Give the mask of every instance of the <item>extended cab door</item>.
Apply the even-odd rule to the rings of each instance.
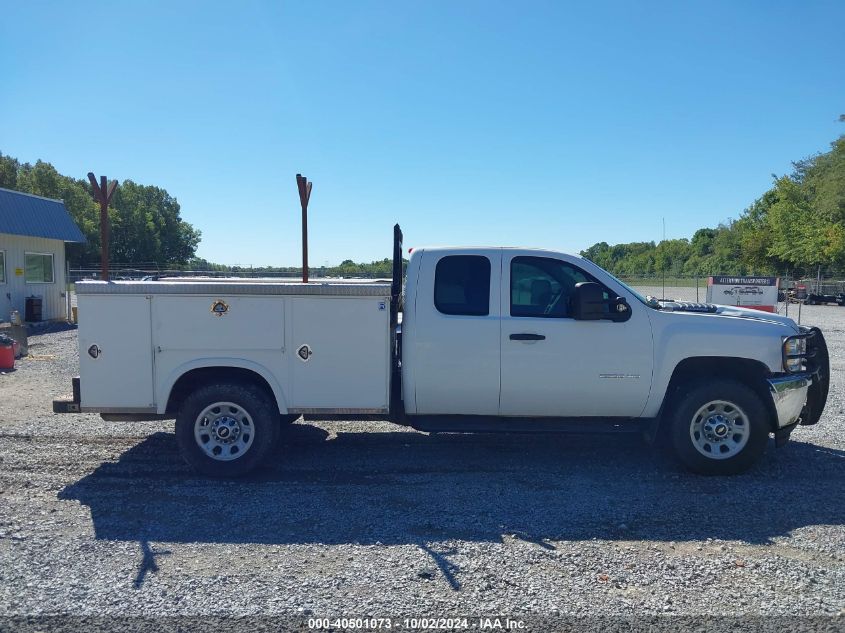
[[[650,391],[653,365],[652,333],[646,307],[638,302],[630,306],[631,316],[626,322],[615,322],[610,320],[576,321],[569,314],[568,300],[576,283],[596,280],[574,262],[556,258],[521,255],[505,251],[502,264],[503,290],[501,297],[501,395],[500,414],[506,416],[552,416],[575,417],[613,416],[636,417],[643,411]]]
[[[422,253],[413,298],[406,298],[406,306],[413,305],[413,315],[406,312],[403,322],[403,370],[406,374],[405,388],[414,392],[403,394],[408,412],[418,414],[497,415],[499,406],[500,372],[500,330],[501,248],[473,251],[430,251]]]

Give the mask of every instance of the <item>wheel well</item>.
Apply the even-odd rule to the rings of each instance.
[[[730,357],[694,357],[685,359],[677,365],[670,380],[661,410],[661,418],[667,406],[671,406],[672,400],[680,391],[683,385],[693,382],[716,378],[723,378],[735,380],[744,384],[753,390],[760,398],[769,413],[770,425],[773,431],[777,429],[776,421],[777,417],[776,411],[765,380],[771,373],[766,365],[756,360]]]
[[[248,369],[226,366],[214,366],[194,369],[187,372],[178,379],[171,389],[166,409],[167,414],[176,414],[183,400],[193,391],[204,384],[230,382],[254,385],[265,391],[269,398],[278,406],[277,400],[273,391],[266,379],[256,372]]]

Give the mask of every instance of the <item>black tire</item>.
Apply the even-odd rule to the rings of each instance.
[[[242,476],[255,470],[263,464],[277,443],[280,432],[279,414],[275,403],[265,391],[254,385],[246,383],[216,383],[199,387],[183,401],[176,418],[175,431],[180,453],[188,464],[200,473],[213,477],[229,478]],[[243,437],[249,437],[249,443],[240,455],[213,458],[203,449],[195,435],[195,426],[202,411],[217,403],[232,403],[235,407],[216,413],[218,419],[228,420],[243,414],[247,415],[236,423],[241,441],[237,448],[244,444]],[[220,452],[236,450],[231,446],[224,446]],[[216,442],[211,440],[205,444],[211,448]],[[216,414],[211,412],[207,418],[212,418]]]
[[[770,416],[760,397],[750,388],[741,382],[733,380],[715,380],[702,384],[691,384],[682,386],[669,413],[669,429],[675,455],[686,468],[695,473],[709,475],[730,475],[745,471],[758,461],[765,451],[770,431]],[[739,410],[735,428],[729,425],[726,430],[718,424],[721,410],[726,410],[729,416]],[[710,441],[707,434],[703,434],[705,428],[725,433],[725,437],[720,437],[715,432],[709,435],[715,441]],[[699,415],[700,410],[708,404],[713,408],[712,415]],[[733,439],[747,435],[743,445],[739,449]],[[725,405],[714,405],[715,401]]]

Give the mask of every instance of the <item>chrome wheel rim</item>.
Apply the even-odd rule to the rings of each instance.
[[[748,417],[742,409],[732,402],[721,400],[714,400],[700,407],[693,417],[690,424],[690,437],[697,451],[709,459],[721,460],[730,458],[741,452],[747,443],[750,435],[750,426]]]
[[[216,402],[206,407],[196,418],[194,428],[194,434],[197,444],[209,458],[219,461],[230,461],[240,458],[247,453],[254,440],[255,429],[251,416],[240,405],[230,402]]]

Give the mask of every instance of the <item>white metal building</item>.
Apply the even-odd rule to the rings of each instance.
[[[85,237],[73,221],[62,201],[0,188],[0,322],[9,320],[11,311],[19,310],[21,318],[25,317],[26,298],[32,296],[41,297],[41,320],[67,319],[67,295],[65,253],[65,242],[85,242]]]

